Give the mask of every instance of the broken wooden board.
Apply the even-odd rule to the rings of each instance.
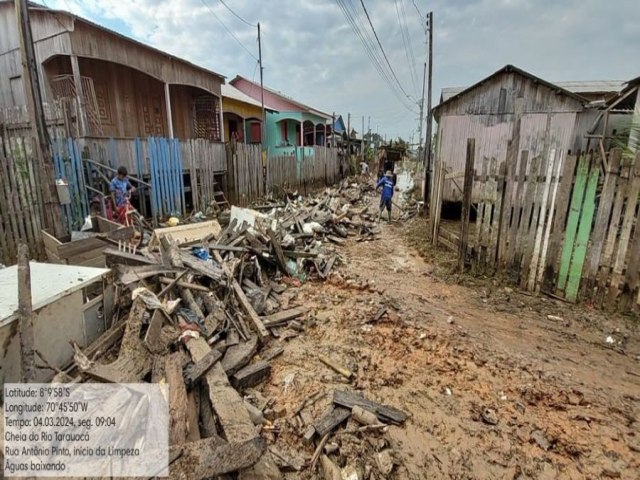
[[[145,345],[152,354],[160,354],[166,347],[161,338],[161,333],[164,320],[164,314],[160,309],[156,309],[153,314],[143,341]]]
[[[151,371],[152,357],[140,337],[144,314],[147,308],[141,298],[137,298],[133,303],[128,317],[118,357],[115,361],[107,365],[94,364],[84,372],[90,376],[102,381],[118,383],[136,383]]]
[[[351,416],[351,410],[340,406],[334,407],[322,416],[316,423],[314,426],[315,432],[321,437],[331,432]]]
[[[137,266],[146,265],[151,265],[158,266],[158,262],[141,255],[118,251],[117,249],[111,248],[107,248],[103,250],[105,258],[106,265],[111,268],[121,265]]]
[[[97,237],[101,239],[106,239],[117,242],[120,241],[128,241],[134,237],[135,233],[133,226],[127,226],[129,227],[124,227],[104,233],[99,234]]]
[[[209,388],[209,399],[227,439],[231,441],[244,441],[252,439],[257,436],[253,423],[243,403],[243,399],[235,389],[231,386],[220,362],[216,362],[205,375],[204,379]],[[202,360],[211,349],[203,338],[192,338],[187,342],[186,346],[195,362]]]
[[[280,268],[286,275],[290,275],[286,262],[278,236],[270,227],[268,230],[269,239],[271,240],[271,245],[276,255],[277,260]]]
[[[237,389],[249,388],[258,385],[267,379],[271,373],[271,367],[269,363],[265,361],[260,361],[247,366],[241,369],[234,374],[231,380],[233,386]]]
[[[191,389],[197,380],[205,374],[223,355],[217,350],[210,350],[202,359],[188,366],[187,367],[184,372],[184,380],[187,388]]]
[[[223,268],[228,277],[232,279],[231,281],[232,287],[241,306],[250,318],[261,340],[269,336],[269,332],[263,324],[260,318],[252,306],[249,300],[244,293],[240,285],[231,273],[229,269],[224,263],[222,258],[218,251],[214,251],[213,254],[215,259]]]
[[[226,374],[230,376],[235,373],[250,362],[251,358],[256,354],[258,347],[258,338],[254,334],[247,342],[243,342],[228,348],[221,362],[222,367]]]
[[[160,274],[166,274],[174,272],[174,268],[156,264],[133,266],[118,264],[114,268],[118,274],[118,278],[121,283],[125,285],[129,285],[140,281],[150,277],[154,277]]]
[[[385,423],[400,424],[404,422],[407,418],[407,414],[399,409],[372,401],[357,393],[348,391],[334,390],[333,401],[334,404],[350,409],[357,405],[371,412],[375,413],[380,420]]]
[[[227,441],[232,442],[244,442],[255,439],[257,435],[255,427],[240,395],[230,384],[220,362],[216,362],[206,374],[204,378],[208,388],[209,400],[218,418],[218,422],[222,428]],[[246,474],[246,478],[260,478],[260,471],[278,470],[269,454],[264,454],[253,467],[244,471],[240,474]],[[194,361],[200,361],[211,349],[203,338],[193,338],[188,341],[186,345]]]
[[[188,406],[187,393],[184,382],[182,372],[182,360],[183,354],[180,352],[176,352],[167,356],[165,362],[165,374],[167,383],[169,387],[169,419],[170,423],[169,436],[169,445],[181,445],[186,441],[187,435],[187,416]]]
[[[262,321],[264,326],[268,328],[285,324],[290,320],[297,318],[301,316],[306,313],[307,309],[303,307],[298,307],[290,309],[281,311],[274,314],[262,317]]]
[[[199,274],[207,277],[219,283],[222,282],[224,274],[223,270],[205,261],[198,258],[187,252],[180,251],[180,258],[184,265],[185,266],[194,270]]]
[[[177,460],[170,465],[170,477],[179,479],[198,480],[206,479],[248,468],[256,464],[266,450],[266,442],[260,436],[247,441],[234,443],[227,443],[213,437],[195,442],[187,443],[171,449],[170,457],[177,456]]]
[[[160,244],[160,238],[168,234],[170,234],[177,244],[181,244],[201,240],[210,235],[216,237],[220,234],[221,230],[219,223],[215,220],[203,222],[155,229],[149,243],[149,250],[153,250],[159,248]]]
[[[339,245],[344,245],[346,242],[346,240],[342,238],[338,237],[334,235],[327,235],[326,238],[330,241]]]

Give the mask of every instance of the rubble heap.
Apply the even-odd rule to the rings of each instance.
[[[327,478],[341,478],[327,445],[330,434],[351,417],[362,425],[357,431],[383,431],[388,423],[401,424],[407,415],[392,407],[376,403],[348,389],[333,391],[332,409],[306,426],[303,437],[307,443],[317,442],[314,456],[302,465],[269,451],[264,435],[277,431],[269,419],[275,417],[269,403],[249,402],[242,394],[269,378],[272,360],[283,352],[283,340],[304,330],[305,306],[283,306],[281,294],[307,280],[325,280],[341,259],[337,249],[349,236],[358,241],[375,240],[377,228],[373,225],[377,212],[369,213],[364,197],[372,186],[346,183],[310,198],[288,198],[282,205],[261,205],[258,210],[232,208],[230,223],[223,229],[216,221],[155,230],[149,246],[134,253],[113,249],[105,251],[107,262],[114,272],[118,299],[113,323],[100,339],[83,351],[75,345],[74,364],[53,381],[145,382],[167,382],[170,390],[170,478],[210,478],[239,470],[241,478],[281,478],[280,469],[305,470],[320,463]],[[386,477],[394,465],[384,455],[376,460],[382,477]],[[348,378],[352,373],[329,358],[320,358],[326,365]]]

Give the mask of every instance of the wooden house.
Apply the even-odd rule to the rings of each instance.
[[[225,137],[226,142],[233,139],[243,143],[261,143],[262,139],[262,107],[261,102],[247,95],[233,86],[225,83],[221,88],[223,101],[222,106]],[[274,112],[274,110],[265,106],[265,112]]]
[[[29,8],[34,41],[38,73],[43,86],[45,101],[63,98],[76,99],[79,106],[80,136],[126,138],[157,136],[173,138],[204,138],[218,142],[224,138],[221,104],[221,86],[224,82],[223,76],[127,37],[69,12],[51,9],[31,4]],[[13,0],[0,2],[0,108],[25,105],[19,36]]]
[[[326,146],[327,132],[332,116],[294,100],[274,90],[264,87],[264,101],[269,110],[266,114],[266,139],[265,143],[269,150],[270,154],[279,155],[292,153],[299,147]],[[262,92],[259,84],[237,75],[230,83],[236,88],[257,101],[260,101]]]
[[[463,176],[465,162],[467,138],[475,138],[475,170],[480,175],[484,158],[496,159],[498,164],[506,159],[508,143],[518,138],[519,151],[527,151],[529,158],[546,155],[552,148],[561,153],[582,146],[584,139],[582,134],[577,134],[575,128],[578,115],[585,110],[588,100],[576,94],[544,80],[511,65],[507,65],[479,82],[448,97],[433,109],[434,117],[438,124],[435,151],[435,160],[443,163],[449,178],[455,180],[444,184],[443,200],[456,202],[462,199],[461,179],[456,180],[456,176]]]

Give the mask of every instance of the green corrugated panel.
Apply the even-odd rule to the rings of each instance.
[[[576,177],[567,224],[561,258],[557,284],[557,290],[560,292],[564,291],[567,281],[574,245],[577,230],[583,201],[589,166],[589,160],[586,154],[580,157]]]
[[[567,286],[565,292],[565,298],[570,301],[575,301],[579,288],[586,254],[587,246],[591,232],[593,219],[595,211],[595,200],[599,174],[600,170],[598,165],[594,164],[589,174],[581,216],[577,234],[577,239],[573,256],[569,271],[569,276]]]

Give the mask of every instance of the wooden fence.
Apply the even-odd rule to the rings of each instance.
[[[604,166],[601,153],[570,153],[549,149],[544,155],[530,158],[527,151],[518,152],[513,165],[483,157],[481,172],[474,172],[474,182],[465,182],[465,198],[467,188],[476,187],[473,197],[477,199],[475,229],[465,227],[470,217],[463,215],[459,242],[443,242],[439,226],[440,204],[438,182],[444,182],[446,174],[441,164],[435,171],[431,228],[437,243],[458,243],[461,262],[470,263],[474,270],[504,275],[524,289],[535,292],[541,291],[562,297],[570,301],[585,300],[605,308],[625,311],[640,308],[640,217],[638,200],[640,195],[640,154],[623,157],[619,149],[606,154]]]
[[[3,136],[0,146],[0,263],[7,264],[14,264],[17,258],[18,244],[23,243],[28,245],[30,258],[44,259],[44,250],[41,231],[45,228],[44,203],[41,178],[42,172],[37,158],[35,140],[30,137],[9,136]]]

